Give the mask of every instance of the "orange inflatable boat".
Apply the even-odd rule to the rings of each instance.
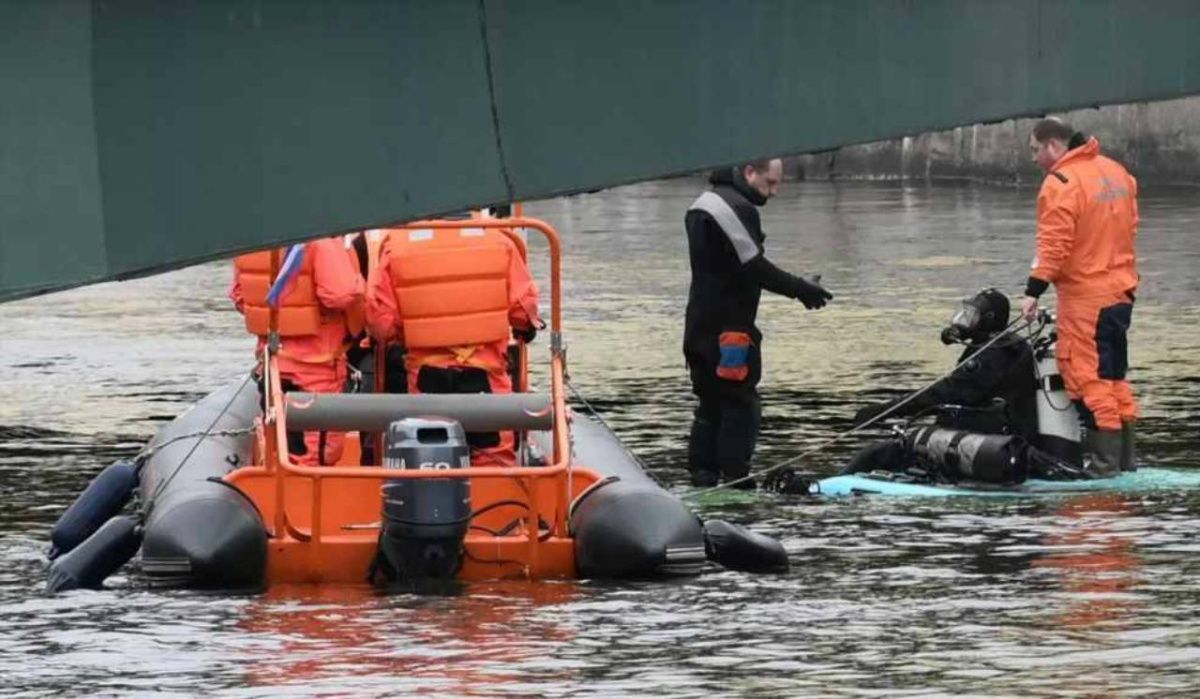
[[[705,526],[678,497],[661,487],[602,423],[570,412],[565,399],[566,360],[561,326],[560,241],[553,228],[541,220],[521,217],[499,219],[433,220],[406,224],[407,230],[491,228],[509,232],[525,255],[525,244],[513,231],[540,233],[548,243],[550,259],[549,392],[529,391],[525,346],[513,346],[520,372],[512,394],[284,393],[272,354],[264,361],[265,413],[260,407],[258,383],[249,377],[211,394],[160,432],[133,468],[142,505],[135,514],[117,517],[102,473],[73,506],[91,523],[54,537],[60,556],[51,568],[51,589],[95,586],[141,545],[141,571],[153,585],[210,589],[260,589],[278,584],[397,582],[426,579],[644,578],[696,574],[710,558],[746,570],[786,570],[788,559],[777,542],[724,524]],[[288,430],[335,430],[349,433],[342,463],[325,467],[299,465],[288,451]],[[514,430],[522,447],[515,466],[481,466],[470,463],[464,432]],[[382,454],[381,464],[356,463],[364,451]]]

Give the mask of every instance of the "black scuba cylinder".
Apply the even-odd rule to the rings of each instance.
[[[132,516],[117,516],[109,519],[87,539],[68,553],[58,557],[50,566],[46,590],[52,593],[80,588],[99,589],[104,580],[132,558],[140,546],[142,539],[142,529]]]
[[[135,462],[122,460],[114,462],[101,471],[58,519],[51,532],[51,548],[47,555],[52,560],[71,551],[94,533],[106,522],[121,511],[130,499],[138,483],[139,470]]]
[[[964,479],[992,483],[1021,483],[1027,478],[1025,452],[1027,446],[1021,437],[1010,435],[991,435],[927,426],[909,430],[905,437],[906,446],[921,460],[952,480]]]
[[[454,577],[461,565],[464,539],[471,516],[468,481],[461,478],[388,479],[383,486],[382,530],[379,544],[384,573],[394,580],[448,579]],[[389,426],[384,451],[384,466],[390,469],[451,471],[470,466],[470,453],[465,433],[457,421],[439,418],[408,418],[394,422]]]

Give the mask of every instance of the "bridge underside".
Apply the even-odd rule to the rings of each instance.
[[[1072,0],[853,0],[556,2],[532,0],[442,0],[435,2],[216,0],[192,4],[79,0],[0,4],[0,300],[162,270],[272,244],[422,217],[488,203],[532,199],[670,175],[767,155],[800,153],[961,125],[1099,104],[1163,99],[1200,92],[1200,3]]]

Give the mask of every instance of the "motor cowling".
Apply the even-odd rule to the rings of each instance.
[[[382,487],[383,501],[378,566],[389,581],[443,580],[453,578],[462,565],[463,542],[471,517],[469,485],[464,478],[396,478],[386,480]],[[409,418],[390,423],[384,448],[384,467],[388,469],[441,471],[449,472],[470,466],[470,452],[465,433],[457,421],[439,418]]]
[[[1028,445],[1020,437],[1012,435],[992,435],[928,426],[909,430],[905,435],[906,446],[926,465],[936,468],[945,476],[954,480],[964,479],[992,483],[1022,483],[1027,477],[1025,451]]]

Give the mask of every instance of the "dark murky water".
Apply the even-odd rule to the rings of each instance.
[[[480,583],[458,597],[379,596],[359,590],[292,588],[250,598],[146,591],[133,573],[112,579],[112,590],[44,597],[42,552],[52,520],[96,471],[116,456],[131,454],[165,421],[248,366],[252,344],[224,299],[227,265],[207,265],[145,280],[98,286],[0,307],[0,687],[12,694],[98,693],[604,696],[1027,695],[1189,695],[1200,691],[1200,491],[1005,501],[864,500],[831,502],[772,497],[707,505],[705,510],[777,535],[792,553],[793,573],[765,578],[718,571],[678,583]],[[820,274],[838,299],[819,313],[778,297],[763,302],[766,413],[759,462],[773,463],[838,433],[861,403],[919,385],[947,368],[954,355],[936,337],[957,298],[990,284],[1018,293],[1031,255],[1033,192],[979,187],[793,183],[764,210],[770,254],[783,268]],[[683,482],[683,443],[691,404],[678,347],[688,275],[681,214],[700,188],[693,180],[639,186],[529,206],[564,233],[567,335],[574,383],[662,478],[678,486]],[[1145,192],[1140,249],[1143,281],[1132,339],[1133,380],[1143,402],[1142,449],[1151,464],[1198,465],[1200,422],[1195,397],[1200,378],[1200,247],[1194,240],[1200,205],[1193,191]],[[819,454],[806,468],[828,473],[854,445]]]

